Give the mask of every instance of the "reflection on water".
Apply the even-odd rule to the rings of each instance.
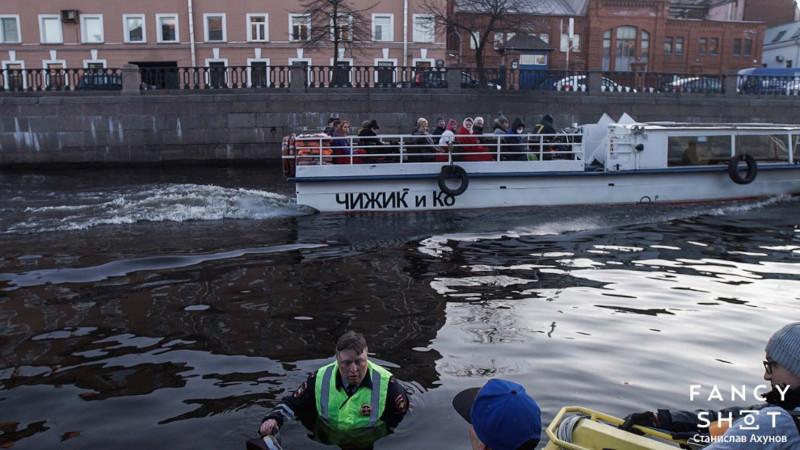
[[[578,404],[618,414],[640,408],[725,406],[708,401],[688,405],[688,384],[757,384],[766,337],[796,314],[800,293],[800,202],[790,199],[718,205],[555,208],[492,211],[344,216],[309,215],[292,207],[290,191],[261,170],[208,169],[193,171],[1,175],[0,284],[0,445],[13,443],[14,448],[101,448],[113,441],[115,448],[160,447],[240,448],[254,434],[267,408],[332,356],[335,338],[349,328],[367,334],[372,358],[393,370],[412,394],[412,411],[394,434],[378,442],[375,448],[468,448],[466,425],[449,406],[452,395],[496,375],[522,383],[538,400],[547,422],[561,405]],[[285,448],[318,448],[295,422],[282,430]],[[107,203],[127,205],[109,213]],[[213,204],[228,212],[218,215]]]

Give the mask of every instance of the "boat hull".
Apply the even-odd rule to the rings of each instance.
[[[800,194],[800,166],[789,164],[760,165],[756,179],[746,184],[737,184],[730,177],[726,166],[716,166],[609,172],[576,171],[548,172],[544,173],[497,170],[497,163],[458,163],[465,169],[469,184],[461,195],[450,195],[441,189],[438,179],[442,164],[433,163],[403,164],[408,167],[404,172],[382,173],[378,165],[371,174],[366,166],[359,173],[339,174],[335,177],[299,172],[292,180],[296,185],[297,203],[324,212],[395,211],[414,211],[567,205],[706,202]],[[464,181],[459,179],[446,182],[445,187],[452,192]]]

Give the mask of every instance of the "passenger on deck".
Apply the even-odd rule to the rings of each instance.
[[[494,122],[493,134],[497,135],[501,135],[506,134],[509,126],[509,122],[505,115],[501,112],[499,112],[497,117]]]
[[[434,161],[436,151],[432,137],[428,132],[429,125],[427,119],[423,118],[419,118],[417,121],[417,126],[412,135],[419,136],[411,140],[411,147],[406,147],[409,154],[408,158],[408,162],[430,162]]]
[[[450,145],[455,143],[455,131],[457,128],[457,122],[453,119],[449,119],[447,126],[440,138],[438,144],[440,150],[440,154],[436,156],[435,161],[438,162],[447,162]],[[456,151],[454,147],[453,149],[454,153]]]
[[[495,146],[499,146],[502,154],[504,150],[503,146],[506,141],[506,137],[500,137],[506,135],[509,125],[508,120],[502,112],[499,112],[497,116],[494,120],[493,131],[494,136],[491,141],[491,144]]]
[[[460,145],[454,150],[458,153],[463,153],[462,157],[464,161],[491,161],[494,159],[488,148],[480,144],[479,138],[473,134],[473,119],[467,116],[464,120],[456,136],[456,143]]]
[[[327,122],[327,126],[325,127],[323,131],[324,133],[330,135],[328,136],[333,136],[334,131],[335,131],[338,124],[337,122],[340,120],[338,117],[330,117]]]
[[[444,132],[446,128],[446,122],[444,118],[442,117],[437,117],[436,127],[432,133],[433,136],[441,136]]]
[[[541,142],[549,144],[552,144],[558,141],[557,137],[555,136],[557,132],[553,124],[553,117],[549,114],[545,114],[542,119],[536,127],[536,134],[546,135],[541,137]],[[566,147],[554,145],[545,145],[543,150],[547,153],[544,155],[545,159],[562,159],[566,156],[557,152],[566,151]]]
[[[352,152],[352,148],[350,139],[346,139],[350,130],[350,124],[348,120],[344,120],[339,123],[339,125],[333,133],[334,138],[332,141],[332,146],[334,158],[334,164],[350,164],[350,158],[348,157]]]
[[[483,117],[479,116],[478,116],[474,118],[473,129],[473,134],[477,135],[479,136],[484,134],[484,121]]]
[[[507,136],[504,141],[505,144],[502,149],[501,159],[507,161],[524,161],[528,158],[526,154],[528,150],[521,135],[524,131],[525,124],[519,117],[515,117],[511,127],[506,131]]]

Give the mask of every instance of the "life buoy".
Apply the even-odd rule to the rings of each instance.
[[[756,177],[758,170],[756,160],[750,155],[746,153],[741,153],[731,158],[728,165],[728,172],[731,179],[736,183],[742,185],[752,182]],[[746,164],[746,171],[744,177],[739,169],[739,164],[743,160]]]
[[[295,134],[283,138],[282,149],[282,168],[285,177],[290,177],[295,175],[295,155],[296,151]]]
[[[444,165],[441,169],[438,179],[438,185],[441,191],[448,195],[455,197],[465,192],[469,185],[469,178],[465,169],[457,165]],[[460,185],[456,189],[450,188],[447,184],[447,179],[460,178]]]

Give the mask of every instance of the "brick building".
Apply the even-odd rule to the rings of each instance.
[[[531,3],[529,33],[553,47],[547,58],[549,69],[562,69],[624,71],[723,73],[757,65],[760,61],[766,23],[745,19],[744,0],[733,1],[711,7],[704,2],[685,2],[665,0],[543,0]],[[496,49],[503,49],[504,42],[496,42],[484,52],[485,67],[502,64],[514,65],[517,61]],[[462,49],[461,59],[467,66],[474,61],[474,55]],[[569,39],[567,23],[573,21],[573,37]],[[456,49],[451,38],[448,42],[451,55]],[[498,40],[508,38],[497,35]]]

